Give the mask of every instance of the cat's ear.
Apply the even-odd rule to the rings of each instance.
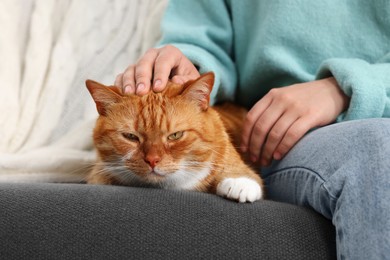
[[[210,96],[214,83],[214,79],[215,77],[213,72],[209,72],[207,73],[202,75],[201,77],[194,81],[188,83],[188,86],[185,86],[185,90],[183,91],[182,95],[188,99],[197,101],[199,105],[202,110],[207,110],[209,106]]]
[[[119,102],[122,98],[118,90],[113,87],[108,87],[104,85],[97,82],[91,80],[87,80],[86,83],[87,88],[90,93],[96,104],[97,110],[100,115],[106,115],[106,111],[108,107],[112,104]]]

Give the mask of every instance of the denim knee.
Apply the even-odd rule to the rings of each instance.
[[[390,173],[390,162],[388,158],[390,154],[390,119],[369,119],[367,120],[359,120],[336,124],[318,129],[308,134],[280,161],[274,162],[271,167],[262,169],[263,175],[267,185],[269,198],[276,199],[303,205],[321,200],[327,203],[327,207],[322,207],[315,209],[328,218],[334,213],[335,203],[341,192],[355,193],[354,189],[371,191],[375,189],[378,193],[385,186],[389,187]],[[305,196],[317,196],[317,198],[305,198]],[[379,186],[377,183],[385,184]],[[288,199],[284,194],[288,194]]]
[[[310,207],[331,220],[336,228],[337,251],[339,259],[347,258],[352,259],[371,259],[373,255],[382,256],[377,259],[385,259],[390,251],[390,148],[390,119],[370,119],[336,124],[318,129],[308,134],[280,161],[274,162],[271,167],[262,169],[269,198]]]

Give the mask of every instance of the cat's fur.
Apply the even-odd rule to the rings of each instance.
[[[98,155],[98,161],[87,178],[87,182],[91,184],[109,184],[135,186],[148,186],[169,189],[175,189],[194,190],[213,193],[241,202],[251,202],[263,198],[263,187],[262,180],[256,172],[247,165],[243,161],[233,144],[237,145],[240,135],[240,131],[246,111],[231,104],[209,107],[209,97],[214,81],[214,73],[206,73],[197,80],[180,85],[169,82],[163,93],[156,93],[152,92],[142,97],[135,95],[122,95],[120,90],[115,87],[107,87],[96,82],[89,80],[85,83],[95,102],[100,115],[97,121],[93,136]]]

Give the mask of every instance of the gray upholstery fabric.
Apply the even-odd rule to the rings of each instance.
[[[0,259],[230,259],[335,259],[335,233],[331,222],[309,209],[271,201],[262,201],[251,204],[238,204],[213,195],[195,192],[172,191],[153,189],[110,186],[98,186],[78,184],[6,184],[2,183],[0,189]]]

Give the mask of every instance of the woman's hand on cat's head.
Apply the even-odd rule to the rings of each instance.
[[[151,89],[156,92],[163,91],[169,78],[171,80],[175,83],[181,84],[199,77],[200,75],[197,69],[179,49],[171,45],[168,45],[163,47],[150,49],[140,58],[136,64],[131,65],[122,73],[117,76],[115,81],[115,85],[121,88],[124,94],[131,94],[144,95],[148,93]]]

